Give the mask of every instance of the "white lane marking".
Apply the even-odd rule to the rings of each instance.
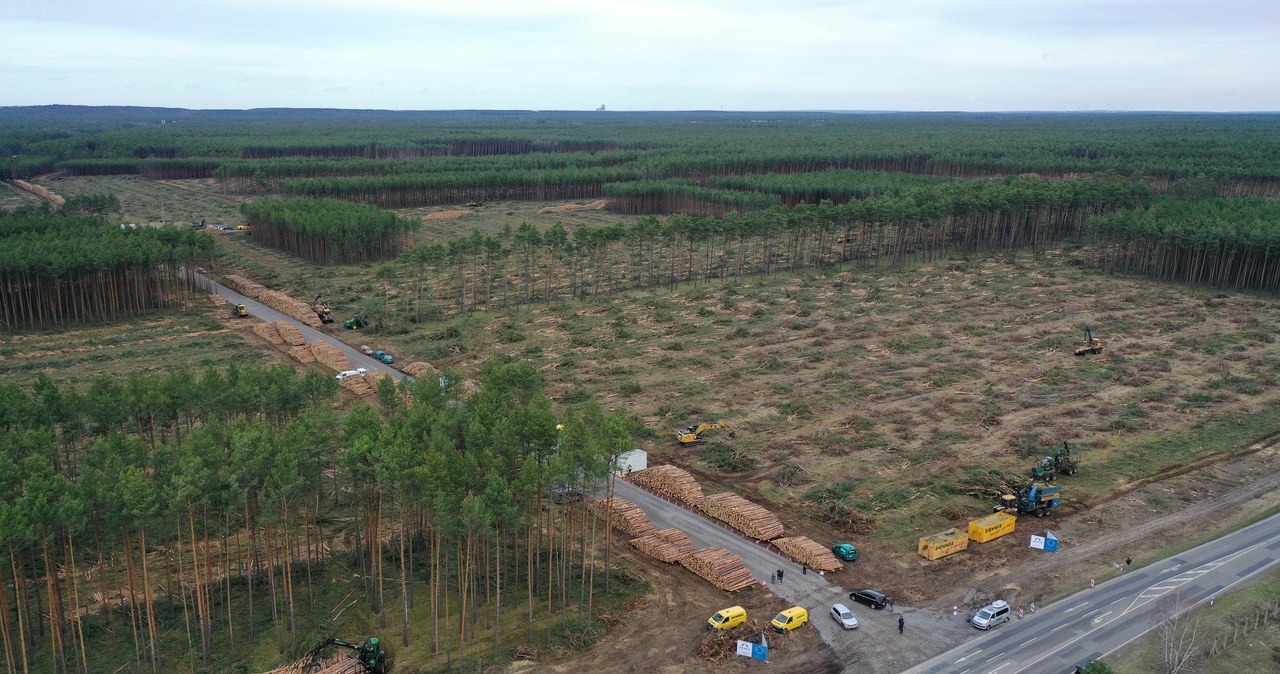
[[[957,664],[977,654],[981,653],[981,649],[974,652],[962,657],[954,662]]]
[[[1157,586],[1148,588],[1148,591],[1167,590],[1172,589],[1188,581],[1182,581],[1182,583],[1177,583],[1173,585],[1163,586]]]
[[[1087,618],[1097,613],[1101,609],[1096,609],[1080,616],[1083,618]]]
[[[1020,648],[1037,640],[1039,638],[1037,637],[1032,637],[1032,638],[1025,641],[1018,645],[1019,649]]]
[[[1080,608],[1081,608],[1089,603],[1090,602],[1086,601],[1078,605],[1066,610],[1065,613],[1069,613]]]
[[[1096,625],[1104,618],[1113,612],[1109,611],[1099,615],[1092,619],[1091,624]]]
[[[1002,652],[990,658],[985,662],[991,662],[1001,657],[1006,653]]]
[[[994,674],[1004,667],[1008,666],[1012,662],[1007,662],[995,668],[991,670],[990,669],[990,674]]]
[[[1051,633],[1066,626],[1066,623],[1056,626],[1050,630]]]

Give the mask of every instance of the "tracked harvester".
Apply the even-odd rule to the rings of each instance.
[[[712,430],[722,430],[727,432],[727,437],[731,439],[735,438],[736,434],[730,426],[723,421],[717,421],[715,422],[692,425],[676,431],[676,438],[678,442],[684,445],[698,444],[704,442],[703,434]]]

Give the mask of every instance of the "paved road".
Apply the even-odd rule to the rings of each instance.
[[[365,367],[371,372],[377,370],[385,372],[395,380],[406,379],[412,383],[413,378],[401,371],[364,354],[358,349],[340,341],[327,332],[312,327],[255,300],[231,290],[202,274],[195,273],[195,282],[197,287],[222,297],[232,304],[244,304],[250,313],[250,319],[272,321],[283,320],[297,327],[308,341],[324,340],[341,350],[348,358],[354,367]]]
[[[1280,562],[1280,513],[1206,544],[1084,590],[1022,619],[1016,618],[971,641],[905,671],[909,674],[1006,674],[1071,672],[1076,665],[1106,656],[1152,630],[1174,602],[1184,609],[1208,601]]]
[[[771,573],[778,569],[784,569],[784,581],[767,587],[778,597],[809,610],[811,623],[834,652],[837,661],[849,671],[896,673],[913,662],[911,655],[923,646],[926,652],[939,652],[965,635],[967,628],[940,612],[896,606],[896,613],[872,609],[848,600],[848,589],[836,585],[814,570],[805,575],[801,565],[793,563],[773,549],[758,544],[738,532],[703,515],[664,499],[624,480],[615,480],[615,494],[641,506],[657,529],[675,527],[686,533],[696,548],[723,547],[740,556],[758,582],[769,580]],[[861,624],[857,630],[845,631],[827,614],[831,605],[837,602],[847,604]],[[902,648],[897,629],[898,616],[903,614],[910,628],[911,648]],[[723,607],[708,607],[707,618],[715,610]]]

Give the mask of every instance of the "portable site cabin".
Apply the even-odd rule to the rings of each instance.
[[[980,543],[984,543],[1014,531],[1017,517],[1006,512],[999,512],[969,522],[968,533],[970,540]]]
[[[950,529],[946,531],[919,539],[918,552],[927,559],[933,560],[965,550],[969,542],[969,537],[967,533],[956,529]]]
[[[615,471],[620,474],[626,474],[635,471],[643,470],[647,468],[647,452],[639,448],[635,448],[618,456],[615,462]]]

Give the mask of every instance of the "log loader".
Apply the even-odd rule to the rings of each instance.
[[[733,439],[736,435],[732,428],[723,421],[708,423],[703,423],[689,426],[676,432],[676,438],[680,443],[685,445],[696,444],[704,442],[703,435],[706,432],[712,430],[722,430],[727,431],[728,438]]]
[[[1102,341],[1093,337],[1090,326],[1085,326],[1085,338],[1082,344],[1074,350],[1074,356],[1083,356],[1087,354],[1100,354],[1103,349],[1103,345]]]
[[[1071,455],[1068,443],[1064,440],[1062,447],[1050,454],[1045,456],[1030,469],[1030,478],[1051,481],[1058,475],[1070,475],[1077,471],[1076,461]]]
[[[371,637],[358,645],[334,637],[321,642],[311,649],[304,658],[309,661],[303,667],[304,674],[326,674],[331,671],[358,674],[384,674],[388,671],[387,656],[378,637]],[[356,657],[352,659],[358,661],[360,668],[353,670],[348,661],[341,662],[326,668],[321,658],[323,652],[332,646],[356,650]]]
[[[1022,514],[1042,516],[1060,505],[1062,488],[1058,486],[1051,486],[1033,479],[1016,495],[1008,494],[1001,497],[1001,504],[994,507],[993,512],[1007,512],[1013,514]]]
[[[327,303],[322,300],[322,296],[317,295],[313,303],[312,308],[323,324],[329,324],[334,322],[334,318],[332,312]]]

